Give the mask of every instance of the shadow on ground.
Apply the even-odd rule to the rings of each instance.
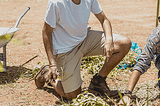
[[[54,88],[50,87],[43,87],[43,90],[49,92],[47,93],[52,93],[54,95],[60,100],[55,102],[57,106],[58,105],[62,105],[63,103],[62,102],[68,103],[72,101],[69,101],[66,99],[62,97],[56,92]]]
[[[23,66],[31,61],[37,57],[39,56],[37,55],[33,57],[21,65],[19,66],[9,66],[7,67],[7,71],[5,72],[0,72],[0,84],[12,83],[16,82],[23,74],[23,77],[28,77],[33,78],[36,73],[38,70],[34,70],[23,67]],[[27,74],[24,73],[28,72],[27,73]]]
[[[10,66],[12,67],[8,66],[7,69],[7,71],[5,72],[0,72],[0,84],[13,83],[17,81],[20,77],[21,75],[27,71],[27,69],[21,66],[17,67],[19,66]]]

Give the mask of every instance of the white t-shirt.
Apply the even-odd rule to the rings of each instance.
[[[77,5],[72,2],[72,0],[49,0],[47,7],[45,18],[45,22],[50,25],[53,29],[52,38],[53,45],[54,55],[56,54],[63,53],[67,52],[71,50],[81,42],[84,40],[87,35],[87,24],[89,19],[90,13],[91,12],[95,14],[101,13],[102,9],[98,1],[99,0],[81,0],[81,4]]]

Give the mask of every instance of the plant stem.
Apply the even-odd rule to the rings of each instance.
[[[159,10],[159,0],[157,0],[157,8],[156,21],[156,28],[158,26],[158,22]]]

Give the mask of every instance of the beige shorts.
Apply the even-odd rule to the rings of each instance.
[[[66,53],[58,54],[57,54],[55,59],[57,63],[58,72],[59,72],[61,79],[63,87],[65,93],[69,93],[74,91],[79,88],[82,84],[83,80],[82,82],[80,71],[81,61],[83,57],[87,56],[102,55],[103,53],[103,49],[105,38],[104,33],[101,31],[90,30],[89,32],[88,30],[88,34],[86,38],[72,50]],[[113,42],[119,35],[117,34],[113,34]]]

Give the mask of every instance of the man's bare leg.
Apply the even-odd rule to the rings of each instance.
[[[53,81],[50,82],[53,87],[59,95],[67,99],[68,100],[70,100],[77,97],[77,95],[81,93],[81,87],[80,87],[76,90],[72,92],[68,93],[65,93],[61,82],[58,78],[55,82]]]
[[[130,39],[126,38],[128,37],[121,36],[117,38],[114,42],[114,52],[112,56],[110,58],[108,62],[105,60],[105,62],[103,66],[98,75],[102,77],[106,77],[117,64],[122,60],[129,51],[131,46],[131,42]]]

